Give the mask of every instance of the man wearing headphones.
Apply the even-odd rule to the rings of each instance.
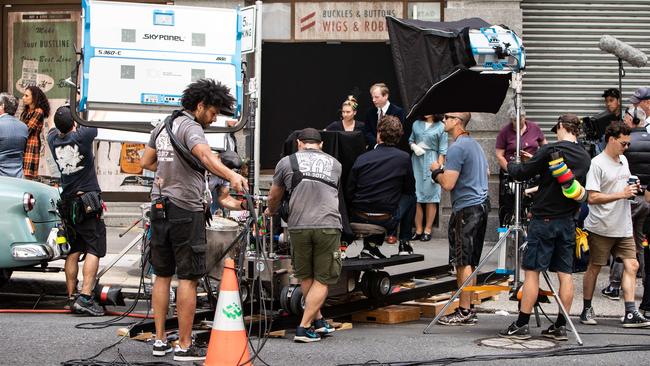
[[[629,98],[630,103],[634,104],[634,107],[638,107],[644,111],[646,117],[644,122],[649,123],[650,115],[650,87],[643,87],[636,90],[634,94]],[[646,124],[646,130],[648,127]]]
[[[631,144],[624,154],[628,161],[631,173],[639,178],[642,186],[647,186],[650,182],[650,138],[650,133],[647,132],[648,123],[646,121],[647,115],[640,105],[636,107],[630,106],[625,110],[624,121],[626,125],[631,128]],[[644,296],[640,308],[644,313],[646,317],[650,315],[650,291],[648,288],[650,285],[650,254],[647,247],[643,246],[645,236],[643,230],[644,224],[650,213],[650,204],[644,200],[642,196],[637,195],[631,205],[633,229],[633,233],[637,248],[637,256],[639,263],[639,272],[644,276]],[[650,98],[646,104],[650,105]]]

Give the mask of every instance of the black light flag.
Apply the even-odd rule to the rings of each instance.
[[[510,73],[486,73],[470,70],[476,64],[470,43],[469,30],[490,27],[483,19],[473,18],[452,22],[431,22],[387,17],[388,30],[395,69],[402,100],[407,109],[407,121],[411,122],[424,115],[449,112],[479,112],[496,113],[502,104],[509,87]]]

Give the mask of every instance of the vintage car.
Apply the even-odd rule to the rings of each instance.
[[[14,270],[30,268],[46,268],[48,262],[64,257],[70,249],[65,239],[61,228],[61,220],[57,211],[57,202],[60,197],[58,189],[41,183],[24,179],[5,177],[0,177],[0,231],[4,235],[0,236],[0,286],[4,285],[9,279]]]

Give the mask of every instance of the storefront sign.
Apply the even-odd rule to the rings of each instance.
[[[305,2],[295,3],[294,36],[295,40],[388,40],[385,16],[391,16],[401,18],[403,14],[403,2],[384,2],[378,1],[374,2]]]

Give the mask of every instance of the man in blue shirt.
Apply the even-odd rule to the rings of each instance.
[[[398,255],[412,254],[413,250],[409,242],[415,213],[415,184],[411,161],[408,154],[396,147],[403,133],[402,124],[396,116],[384,116],[379,123],[376,136],[378,144],[376,148],[359,156],[350,171],[346,188],[346,196],[351,208],[350,221],[373,224],[382,226],[392,232],[400,225]],[[360,255],[367,258],[382,259],[387,258],[378,250],[384,240],[384,235],[379,237],[373,236],[364,238],[364,247]]]
[[[450,112],[444,115],[445,130],[455,141],[448,150],[446,165],[442,167],[437,161],[431,165],[432,179],[445,190],[451,192],[452,206],[452,214],[449,222],[448,235],[450,247],[449,262],[456,267],[457,281],[459,286],[469,277],[479,262],[481,257],[490,205],[488,195],[488,163],[481,146],[473,139],[469,135],[466,128],[471,118],[470,112]],[[439,319],[439,323],[445,325],[473,325],[477,320],[477,316],[471,305],[472,292],[465,291],[460,294],[460,306],[455,312]],[[471,285],[475,285],[475,279]]]
[[[95,171],[92,145],[97,133],[97,129],[83,126],[77,126],[73,120],[69,106],[62,106],[55,112],[54,121],[56,127],[49,131],[47,139],[50,150],[60,172],[62,190],[60,212],[66,226],[66,232],[71,248],[65,263],[66,283],[71,311],[94,316],[104,316],[104,309],[93,300],[92,296],[100,258],[106,255],[106,228],[104,223],[100,189]],[[86,253],[83,268],[83,284],[79,296],[75,296],[77,281],[79,257],[82,253]]]
[[[15,97],[7,93],[0,93],[0,176],[6,176],[19,178],[23,178],[23,157],[28,135],[28,129],[26,125],[14,117],[14,115],[17,109],[18,103]]]

